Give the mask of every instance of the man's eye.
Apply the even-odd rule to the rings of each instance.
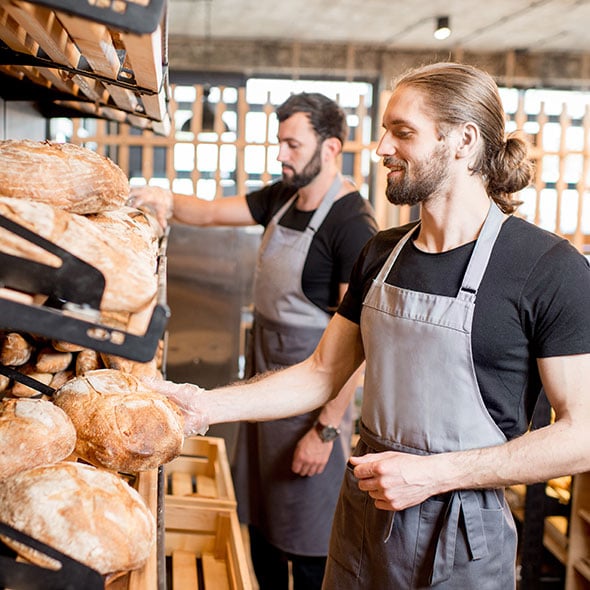
[[[412,134],[410,131],[404,130],[399,130],[395,132],[396,137],[397,137],[401,139],[405,139],[409,138]]]

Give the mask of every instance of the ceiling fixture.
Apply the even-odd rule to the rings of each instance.
[[[447,16],[442,16],[436,18],[436,27],[434,33],[434,37],[438,40],[442,40],[446,39],[450,36],[451,32],[450,25],[450,18]]]

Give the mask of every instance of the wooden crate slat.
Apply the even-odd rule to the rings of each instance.
[[[202,555],[202,564],[205,590],[230,590],[231,587],[228,578],[226,562],[221,559],[216,559],[213,555],[207,554]]]
[[[170,477],[171,483],[171,491],[173,495],[178,496],[185,496],[193,494],[193,486],[192,477],[190,473],[185,473],[177,471],[172,473]]]
[[[57,16],[94,72],[103,76],[117,79],[120,68],[120,61],[109,31],[105,25],[87,20],[73,17],[65,13],[57,12]]]
[[[236,499],[224,439],[217,437],[190,437],[185,440],[181,455],[169,463],[165,467],[166,476],[174,483],[167,500],[171,500],[177,497],[206,500],[221,506],[236,506]],[[177,487],[173,478],[175,473],[189,474],[196,480],[196,491],[187,487],[181,489],[182,482]],[[183,478],[179,476],[180,483]],[[184,495],[181,490],[185,491]]]
[[[165,118],[167,113],[166,108],[166,102],[165,93],[162,89],[158,94],[152,95],[144,94],[141,98],[146,116],[153,119],[160,121]]]
[[[181,550],[172,552],[172,576],[174,583],[174,587],[184,590],[198,590],[199,586],[198,581],[195,555],[193,553]]]
[[[77,67],[80,60],[80,52],[69,37],[65,29],[57,19],[55,13],[45,7],[15,0],[14,2],[4,5],[5,10],[17,21],[38,44],[49,57],[58,64]]]
[[[219,514],[223,514],[224,511],[232,511],[233,507],[220,507],[211,504],[204,499],[194,498],[175,498],[171,500],[166,498],[165,503],[166,525],[166,529],[172,529],[214,533],[217,529],[217,519]]]
[[[124,110],[132,113],[135,112],[139,104],[139,100],[133,91],[114,84],[105,83],[106,88],[116,105]]]
[[[213,551],[215,544],[215,538],[212,534],[200,533],[194,533],[190,531],[180,531],[167,529],[165,537],[165,551],[166,555],[171,555],[173,551],[179,550],[187,551],[199,556],[204,553]]]
[[[0,36],[6,45],[15,51],[35,55],[38,50],[38,45],[27,33],[25,28],[23,27],[0,5]]]
[[[120,37],[124,44],[127,55],[127,59],[131,65],[136,82],[139,87],[151,90],[157,93],[161,90],[163,77],[162,58],[162,36],[160,27],[158,27],[155,32],[150,35],[139,35],[128,33],[121,33]]]
[[[217,485],[215,479],[208,476],[197,475],[196,478],[197,485],[196,486],[196,493],[200,496],[207,498],[219,498],[219,493]]]

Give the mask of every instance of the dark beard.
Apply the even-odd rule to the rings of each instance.
[[[407,164],[399,162],[404,168],[404,174],[401,180],[388,180],[386,190],[386,196],[389,202],[395,205],[416,205],[428,200],[448,177],[448,147],[443,143],[435,148],[430,156],[419,162],[415,167],[415,174],[409,178]],[[393,157],[384,157],[383,164],[397,163]]]
[[[283,173],[283,182],[288,186],[292,187],[297,190],[308,185],[317,177],[321,170],[321,144],[319,144],[315,152],[299,174],[292,169],[294,173],[292,177],[286,177]]]

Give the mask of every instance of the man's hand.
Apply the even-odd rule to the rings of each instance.
[[[207,431],[209,427],[209,418],[198,407],[198,402],[199,394],[206,390],[192,384],[177,384],[172,382],[154,378],[146,378],[142,381],[152,390],[165,396],[171,401],[178,406],[184,417],[184,436],[204,435]]]
[[[428,464],[433,456],[422,456],[390,451],[375,453],[348,459],[354,467],[354,474],[358,479],[359,489],[368,492],[375,502],[375,507],[383,510],[398,511],[417,505],[436,493],[431,476],[432,472]]]
[[[305,434],[298,442],[294,453],[292,465],[292,471],[301,476],[312,476],[323,472],[331,453],[333,446],[333,442],[322,442],[314,428]]]
[[[128,205],[135,208],[148,211],[155,216],[162,228],[167,228],[168,220],[172,217],[173,211],[173,196],[170,190],[152,186],[143,186],[141,187],[132,187],[130,191],[130,197],[128,201]]]

